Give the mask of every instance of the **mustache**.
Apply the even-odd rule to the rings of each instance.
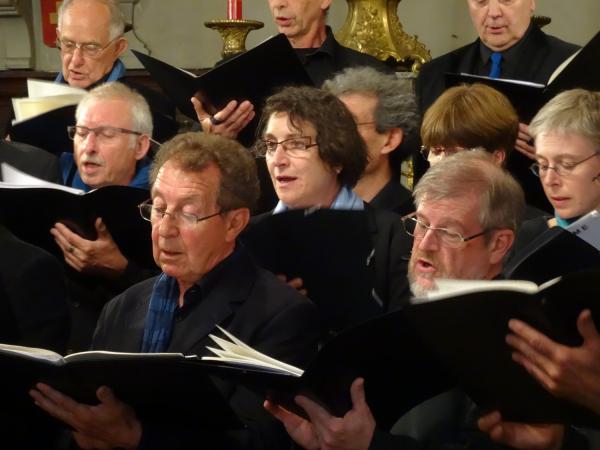
[[[88,163],[94,164],[102,166],[104,165],[104,160],[97,155],[83,154],[82,154],[79,159],[79,163],[81,164]]]

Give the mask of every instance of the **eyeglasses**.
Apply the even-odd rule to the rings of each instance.
[[[533,163],[530,167],[530,169],[536,176],[541,177],[547,174],[549,169],[554,170],[557,175],[562,177],[571,175],[573,171],[577,166],[594,157],[599,155],[600,153],[596,152],[589,156],[577,162],[558,162],[555,166],[551,166],[538,163]]]
[[[433,159],[436,160],[446,156],[450,156],[455,154],[461,151],[485,151],[486,149],[480,146],[471,148],[465,148],[458,146],[453,147],[433,146],[434,147],[421,146],[420,152],[424,159],[429,160]]]
[[[166,208],[158,208],[153,205],[150,199],[138,205],[141,217],[154,225],[160,222],[168,215],[178,226],[187,227],[193,227],[198,223],[219,215],[226,212],[222,210],[215,213],[200,217],[194,214],[182,212],[183,211],[167,212]]]
[[[463,237],[461,233],[444,228],[434,227],[428,225],[416,218],[416,213],[413,213],[401,218],[405,232],[411,236],[413,236],[415,240],[420,240],[424,238],[428,230],[434,232],[441,243],[448,247],[457,248],[461,247],[464,243],[483,235],[490,230],[485,230],[467,237]]]
[[[272,157],[280,144],[286,154],[291,157],[303,157],[310,148],[319,145],[316,143],[311,143],[312,138],[309,136],[301,136],[292,138],[281,141],[266,140],[260,139],[255,143],[254,150],[255,155],[261,157],[267,156]]]
[[[98,56],[112,44],[123,36],[120,35],[110,41],[104,46],[94,43],[78,43],[71,40],[57,38],[56,43],[56,47],[62,52],[66,54],[73,54],[76,49],[80,49],[83,54],[88,57],[93,58]]]
[[[78,125],[74,126],[68,126],[67,129],[69,138],[73,140],[78,139],[86,139],[90,133],[94,134],[98,138],[102,138],[107,140],[114,139],[119,133],[137,135],[141,137],[142,133],[135,131],[123,128],[108,126],[101,126],[93,128]]]

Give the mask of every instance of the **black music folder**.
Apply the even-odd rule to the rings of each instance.
[[[41,148],[60,157],[63,152],[73,152],[73,142],[69,137],[67,131],[67,127],[75,124],[75,115],[76,105],[67,105],[18,122],[12,125],[9,130],[9,134],[12,141],[21,142]]]
[[[596,268],[600,268],[600,252],[595,247],[576,235],[560,227],[552,227],[543,232],[510,258],[504,269],[505,277],[512,279],[529,280],[537,283],[541,283],[549,279],[572,272]]]
[[[105,186],[86,193],[78,190],[47,182],[43,185],[23,185],[0,182],[0,200],[3,206],[0,211],[0,221],[20,239],[43,248],[62,258],[62,253],[50,232],[55,223],[61,222],[85,239],[94,240],[97,236],[94,222],[100,216],[123,255],[132,260],[142,267],[155,267],[152,252],[150,223],[141,218],[137,205],[150,198],[147,190],[126,186]]]
[[[519,365],[511,359],[512,350],[505,342],[510,318],[522,319],[559,343],[575,346],[582,342],[576,327],[577,316],[585,308],[590,308],[595,322],[600,324],[600,309],[597,300],[600,290],[597,282],[600,270],[568,274],[539,286],[532,282],[507,280],[479,281],[452,280],[439,283],[440,291],[427,299],[418,299],[406,308],[380,316],[340,334],[326,344],[304,371],[282,368],[262,357],[248,358],[248,348],[242,349],[240,358],[232,357],[236,350],[226,343],[228,351],[205,362],[218,377],[235,380],[263,393],[273,400],[302,415],[292,398],[300,392],[314,399],[335,415],[342,416],[352,407],[348,387],[358,375],[365,378],[366,399],[379,427],[388,429],[402,415],[425,400],[456,386],[462,389],[483,409],[499,409],[505,420],[529,423],[566,423],[583,426],[600,427],[600,418],[591,411],[550,394]]]
[[[569,89],[580,88],[591,90],[600,90],[600,66],[597,62],[600,51],[600,31],[590,41],[557,69],[546,85],[518,80],[512,80],[461,73],[445,73],[446,86],[450,87],[465,83],[482,83],[490,86],[503,93],[509,99],[516,110],[522,122],[529,123],[535,115],[548,101],[561,92]]]
[[[383,312],[383,307],[373,298],[374,272],[371,262],[373,248],[367,213],[363,211],[318,209],[314,210],[291,210],[275,214],[266,213],[253,219],[242,235],[241,240],[261,266],[274,273],[284,275],[289,279],[301,277],[309,297],[319,308],[324,330],[336,332]]]
[[[98,403],[95,391],[101,386],[109,386],[119,399],[132,406],[143,420],[176,421],[186,421],[226,429],[240,427],[240,422],[225,399],[194,356],[186,356],[176,353],[128,353],[93,351],[72,354],[65,357],[47,350],[0,344],[0,368],[3,374],[3,383],[0,389],[7,404],[33,403],[27,392],[38,382],[43,382],[82,403],[94,405]]]
[[[285,35],[278,34],[246,52],[227,60],[200,76],[185,71],[152,57],[134,50],[132,51],[167,95],[176,105],[182,113],[196,121],[198,119],[190,99],[194,95],[202,101],[206,111],[210,114],[214,114],[226,106],[229,101],[234,100],[242,101],[247,100],[253,103],[256,113],[255,119],[243,130],[238,139],[245,145],[252,145],[255,131],[265,99],[282,87],[292,85],[309,85],[313,84]]]

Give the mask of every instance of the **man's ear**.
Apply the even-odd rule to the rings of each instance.
[[[325,11],[326,10],[331,6],[333,0],[321,0],[321,10]]]
[[[226,242],[234,242],[242,231],[244,230],[248,223],[250,218],[250,212],[248,208],[238,208],[225,213],[226,233],[225,238]]]
[[[399,128],[392,128],[386,132],[387,138],[381,150],[381,154],[388,154],[395,150],[398,146],[402,143],[404,136],[403,130]]]
[[[127,49],[128,47],[128,40],[124,37],[120,37],[115,44],[115,52],[117,57],[121,56]]]
[[[508,229],[492,230],[493,235],[489,242],[490,258],[490,264],[501,264],[512,247],[515,237],[514,231]]]
[[[135,151],[135,157],[138,161],[144,158],[147,154],[149,150],[150,146],[150,138],[147,134],[143,134],[138,137],[136,146]]]

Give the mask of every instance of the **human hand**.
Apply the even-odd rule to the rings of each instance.
[[[238,107],[238,102],[234,100],[231,101],[220,111],[211,116],[205,111],[201,101],[195,97],[191,97],[191,101],[197,114],[198,120],[201,125],[204,132],[211,133],[234,139],[236,139],[238,135],[254,117],[255,113],[253,104],[248,101],[242,101]]]
[[[515,349],[513,360],[522,365],[543,387],[554,395],[574,401],[600,414],[600,337],[589,310],[584,310],[579,316],[577,322],[577,328],[584,341],[579,347],[571,347],[558,344],[525,323],[515,319],[509,321],[509,328],[513,332],[506,337],[507,343]]]
[[[286,275],[282,274],[278,274],[277,277],[278,278],[285,283],[291,287],[296,290],[301,294],[305,296],[309,295],[308,294],[307,289],[305,289],[303,283],[303,279],[299,277],[291,278],[293,279],[288,279]]]
[[[516,449],[529,450],[559,450],[563,442],[565,431],[564,425],[554,424],[527,424],[503,421],[501,415],[497,410],[481,417],[478,421],[478,425],[480,430],[488,434],[491,439],[503,445],[507,445]]]
[[[515,149],[532,160],[535,160],[535,148],[533,144],[533,139],[530,135],[528,125],[519,122],[519,131],[517,139],[515,146]]]
[[[318,450],[320,447],[318,438],[313,424],[309,421],[289,411],[281,406],[266,400],[264,404],[265,409],[281,422],[292,439],[300,446],[307,450]]]
[[[109,449],[113,448],[134,449],[138,446],[141,439],[142,431],[141,425],[132,408],[115,397],[111,389],[105,386],[98,387],[96,394],[100,404],[93,406],[79,403],[47,385],[39,382],[30,393],[36,405],[57,419],[74,428],[73,437],[83,449]]]
[[[56,223],[50,232],[54,237],[55,241],[62,251],[64,256],[65,262],[74,269],[79,272],[102,275],[108,278],[117,278],[126,268],[129,262],[121,252],[101,218],[97,218],[95,222],[95,226],[97,233],[97,239],[92,241],[83,238],[70,230],[68,227],[61,223]]]

